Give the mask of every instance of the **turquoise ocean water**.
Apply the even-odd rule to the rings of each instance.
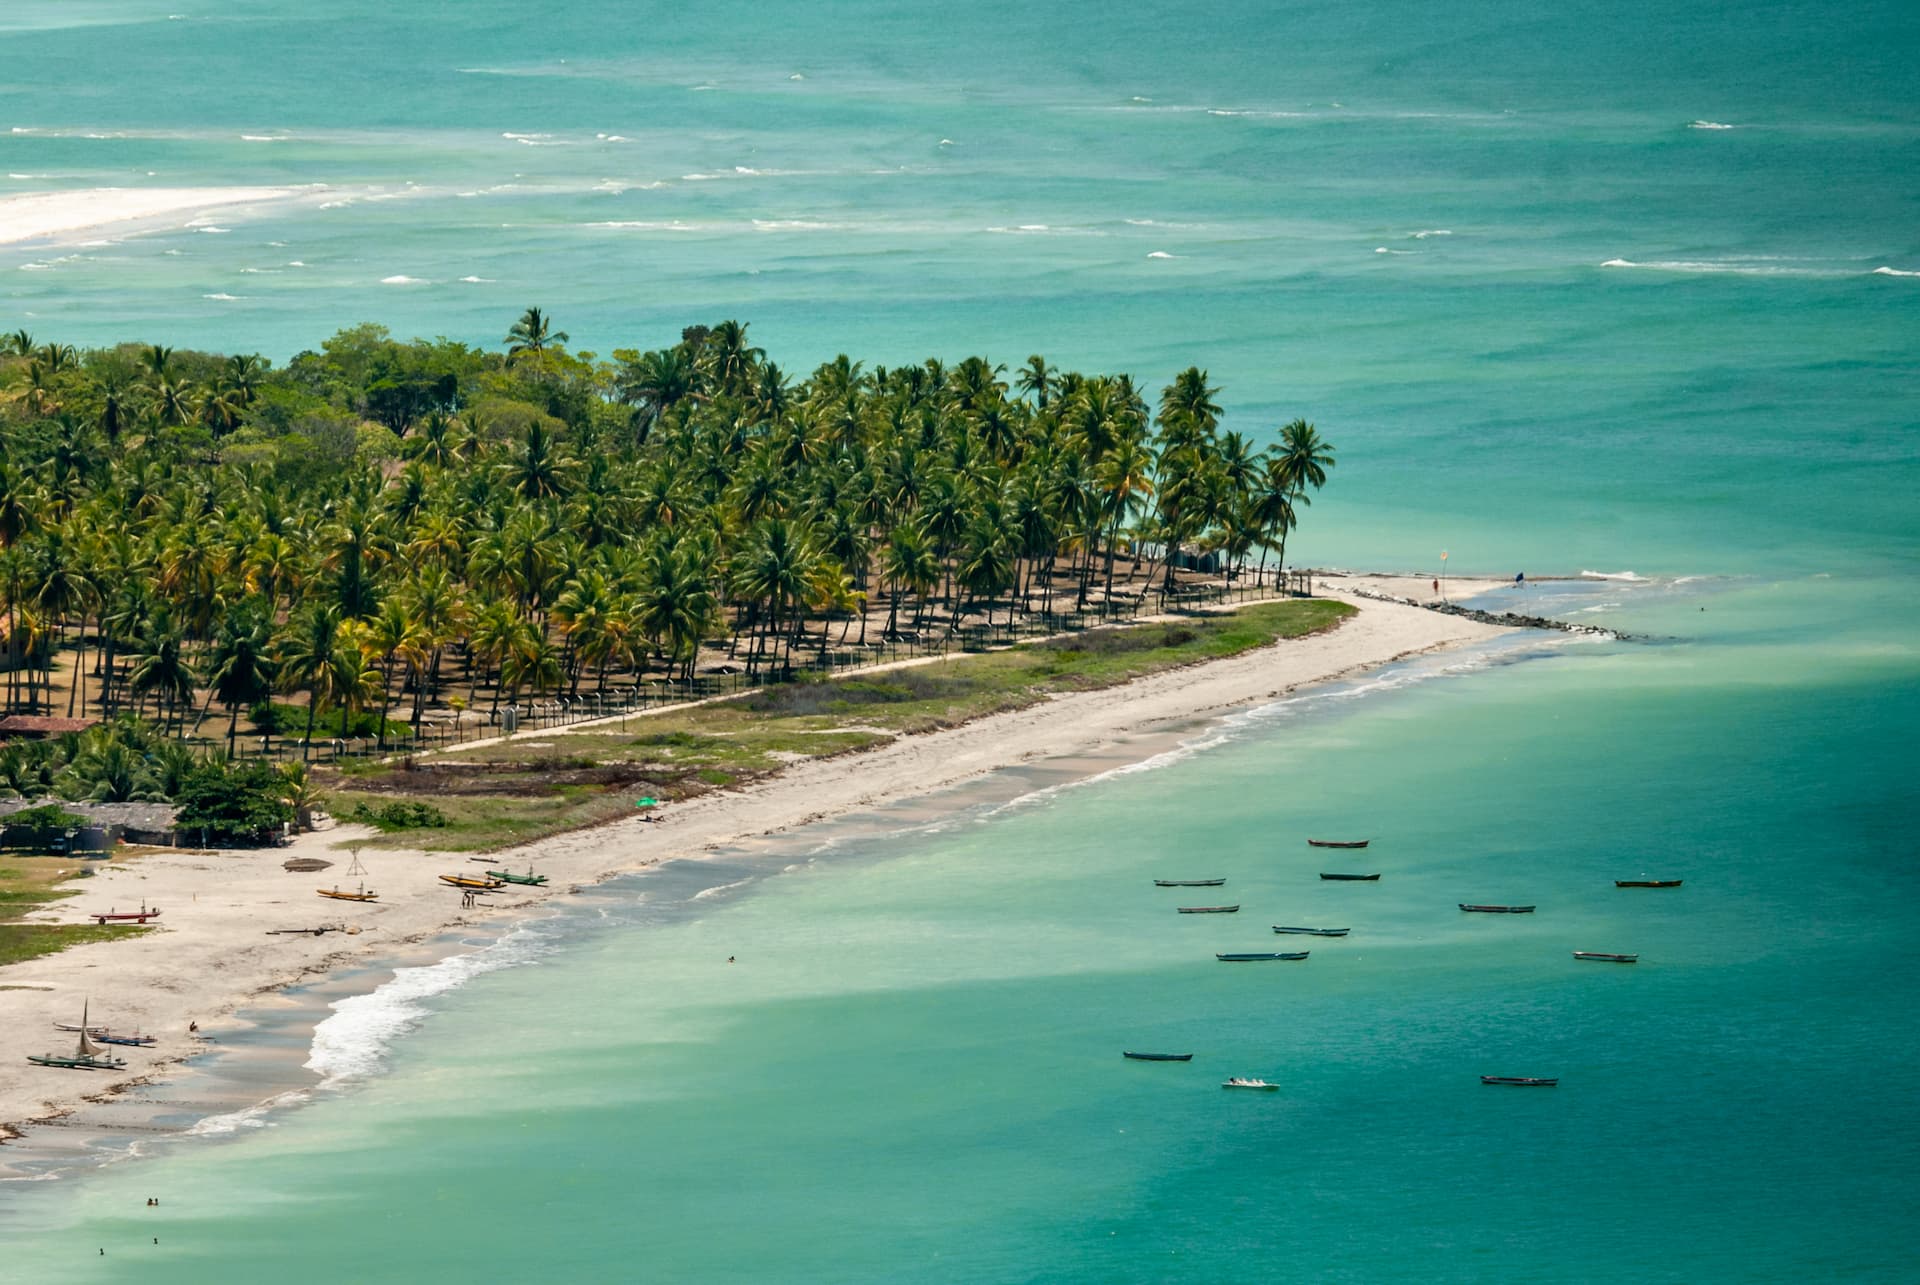
[[[75,344],[136,337],[287,355],[356,320],[491,343],[528,304],[549,308],[582,348],[662,345],[687,322],[739,316],[790,370],[847,351],[887,365],[937,352],[1130,370],[1151,387],[1196,361],[1224,387],[1230,426],[1256,431],[1304,413],[1340,446],[1340,468],[1293,550],[1306,563],[1540,573],[1635,574],[1533,597],[1660,641],[1511,647],[1426,662],[1236,719],[1143,769],[1005,802],[1039,777],[952,799],[941,823],[887,817],[615,886],[467,963],[413,973],[323,1027],[315,1062],[339,1083],[299,1109],[75,1180],[0,1187],[0,1242],[20,1279],[639,1279],[1905,1281],[1918,1218],[1914,950],[1920,414],[1920,22],[1906,5],[973,5],[964,10],[838,2],[779,19],[750,6],[103,3],[16,3],[0,15],[0,195],[73,188],[287,186],[289,196],[182,226],[0,247],[0,325]],[[1362,825],[1379,885],[1323,886],[1303,835]],[[1213,950],[1267,948],[1269,923],[1352,925],[1303,964],[1220,966]],[[1177,917],[1151,878],[1226,875],[1239,917]],[[1560,1075],[1553,1092],[1482,1090],[1479,1073]],[[1459,900],[1539,903],[1529,919],[1460,916]],[[1190,1066],[1123,1064],[1123,1047],[1193,1049]],[[1640,951],[1634,969],[1574,964],[1571,949]],[[1684,875],[1679,892],[1616,892],[1613,878]],[[1228,1073],[1277,1080],[1274,1096],[1221,1093]]]

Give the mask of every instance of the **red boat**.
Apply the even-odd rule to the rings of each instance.
[[[147,909],[143,901],[141,910],[137,912],[117,912],[95,913],[90,916],[97,924],[104,925],[110,922],[133,922],[143,924],[159,916],[162,911],[158,908]]]

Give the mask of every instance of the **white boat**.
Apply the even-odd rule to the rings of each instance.
[[[1231,1077],[1222,1084],[1223,1089],[1241,1089],[1271,1091],[1277,1091],[1280,1086],[1260,1079],[1239,1077]]]

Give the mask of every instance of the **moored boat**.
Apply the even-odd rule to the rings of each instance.
[[[1573,951],[1573,957],[1578,960],[1622,963],[1627,964],[1636,963],[1639,958],[1638,954],[1624,954],[1578,951]]]
[[[1181,914],[1216,914],[1237,913],[1241,907],[1237,904],[1232,905],[1197,907],[1178,907],[1177,912]]]
[[[1301,951],[1299,952],[1246,952],[1216,953],[1216,959],[1221,962],[1292,961],[1305,960],[1311,952]]]
[[[115,1057],[93,1043],[90,1037],[90,1004],[83,1002],[83,1020],[79,1027],[76,1050],[73,1054],[50,1053],[42,1055],[26,1055],[31,1064],[62,1069],[115,1070],[125,1069],[125,1061]]]
[[[451,886],[467,890],[490,891],[503,887],[503,881],[490,872],[486,877],[478,877],[456,874],[442,874],[438,876],[441,881]]]
[[[1639,879],[1641,880],[1616,880],[1614,885],[1618,888],[1676,888],[1682,886],[1683,880],[1679,879],[1663,880]]]
[[[134,1033],[123,1034],[97,1030],[91,1033],[92,1038],[103,1044],[132,1047],[147,1047],[156,1044],[156,1037]]]
[[[1519,906],[1513,905],[1502,905],[1459,903],[1459,909],[1464,912],[1506,914],[1520,914],[1535,913],[1536,907],[1532,905]]]
[[[1194,1055],[1190,1053],[1177,1054],[1173,1053],[1153,1053],[1124,1051],[1123,1059],[1156,1062],[1189,1062]]]
[[[502,870],[490,870],[486,872],[487,876],[512,884],[530,886],[544,886],[548,881],[548,876],[534,874],[530,868],[525,875],[515,874]]]
[[[121,912],[113,911],[102,913],[94,913],[89,916],[98,924],[103,925],[112,922],[132,922],[144,924],[161,915],[161,911],[158,907],[150,909],[143,904],[138,912]]]
[[[1328,840],[1308,838],[1307,842],[1311,847],[1337,849],[1362,849],[1368,847],[1370,840]]]
[[[1223,1089],[1241,1089],[1265,1091],[1277,1091],[1278,1085],[1260,1079],[1235,1076],[1224,1081],[1222,1085]]]
[[[1380,873],[1364,874],[1336,873],[1320,872],[1319,879],[1326,881],[1378,881],[1381,877]]]
[[[378,900],[377,892],[367,891],[362,883],[358,891],[349,892],[341,889],[337,886],[332,889],[317,889],[317,894],[325,898],[356,902],[373,902]]]
[[[1273,925],[1273,931],[1278,934],[1310,935],[1324,937],[1344,937],[1350,933],[1351,928],[1320,928],[1293,926],[1285,926]]]
[[[1224,886],[1226,878],[1216,878],[1214,879],[1167,880],[1158,879],[1154,880],[1155,886],[1164,888],[1175,887],[1211,887]]]
[[[1483,1075],[1479,1078],[1484,1085],[1495,1085],[1519,1087],[1557,1087],[1557,1078],[1501,1076]]]

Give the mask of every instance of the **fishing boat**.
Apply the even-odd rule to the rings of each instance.
[[[1639,957],[1637,954],[1623,954],[1579,951],[1573,951],[1573,958],[1580,960],[1629,964],[1636,963]]]
[[[359,876],[360,880],[357,891],[349,892],[342,889],[337,882],[333,889],[317,889],[318,895],[331,899],[354,902],[367,903],[376,901],[378,896],[377,892],[369,891],[365,886],[364,877],[367,873],[359,858],[359,845],[349,845],[351,861],[348,869],[345,873],[349,876]]]
[[[1278,1091],[1279,1085],[1259,1079],[1240,1077],[1232,1077],[1222,1083],[1223,1089],[1241,1089],[1263,1091]]]
[[[490,870],[486,872],[487,876],[512,884],[530,886],[544,886],[548,881],[548,875],[535,875],[530,868],[525,875],[514,874],[503,870]]]
[[[1536,908],[1533,904],[1523,906],[1459,903],[1459,909],[1463,912],[1503,914],[1521,914],[1534,913]]]
[[[104,1031],[91,1032],[93,1038],[102,1044],[132,1047],[148,1047],[156,1044],[156,1037],[134,1033],[130,1034]]]
[[[1293,961],[1305,960],[1311,952],[1302,951],[1298,952],[1252,952],[1216,953],[1216,959],[1221,962]]]
[[[477,877],[454,874],[441,874],[438,879],[450,886],[467,890],[488,891],[496,890],[504,885],[502,880],[490,872],[484,877]]]
[[[1153,1053],[1124,1051],[1123,1059],[1154,1062],[1189,1062],[1194,1055],[1190,1053]]]
[[[1379,873],[1367,874],[1333,873],[1320,872],[1319,879],[1327,881],[1378,881],[1381,877]]]
[[[143,901],[140,911],[134,912],[122,912],[112,911],[104,913],[95,913],[89,916],[98,924],[104,925],[110,922],[132,922],[144,924],[161,915],[160,908],[146,908]]]
[[[126,1068],[125,1061],[113,1056],[93,1043],[89,1035],[89,1006],[83,1003],[83,1019],[78,1032],[76,1051],[71,1054],[26,1055],[31,1064],[64,1069],[117,1070]]]
[[[1362,840],[1342,841],[1310,838],[1306,840],[1311,847],[1337,849],[1363,849],[1369,846],[1371,840]]]
[[[1223,877],[1214,879],[1176,880],[1167,880],[1155,879],[1154,883],[1156,887],[1212,887],[1223,886],[1226,881]]]
[[[1322,937],[1344,937],[1350,933],[1351,928],[1320,928],[1293,926],[1283,926],[1275,925],[1272,930],[1277,934],[1311,935]]]
[[[1178,907],[1177,912],[1181,914],[1216,914],[1237,913],[1241,907],[1237,904],[1232,905],[1196,907]]]
[[[1682,886],[1683,880],[1678,879],[1666,880],[1657,880],[1644,879],[1640,880],[1616,880],[1614,885],[1618,888],[1676,888]]]
[[[1557,1087],[1558,1078],[1523,1077],[1482,1075],[1480,1079],[1483,1085],[1496,1085],[1518,1087]]]

